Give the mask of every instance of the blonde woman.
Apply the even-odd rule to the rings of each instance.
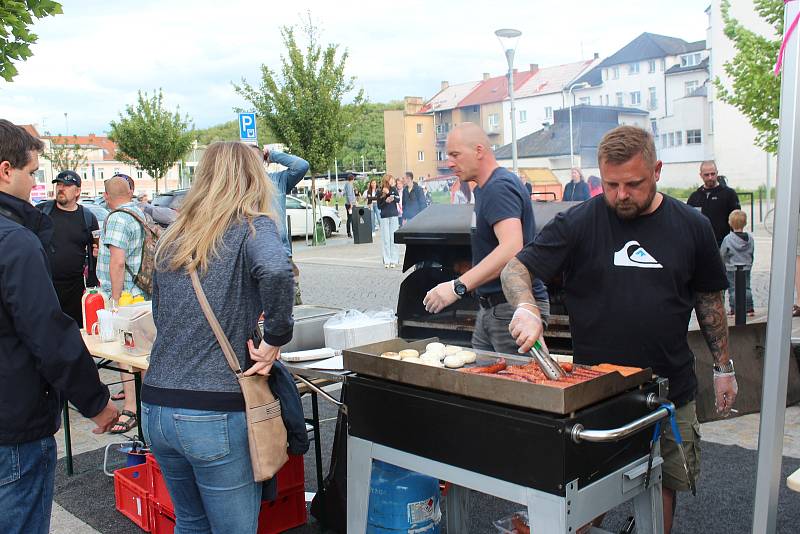
[[[292,339],[294,284],[292,271],[273,217],[274,186],[267,177],[257,153],[240,142],[220,142],[209,146],[198,165],[194,182],[175,221],[158,241],[153,296],[153,313],[158,332],[142,390],[142,429],[161,467],[176,512],[176,532],[256,532],[262,487],[253,481],[242,392],[198,303],[189,275],[190,270],[196,268],[208,300],[247,375],[268,373],[282,346]],[[263,339],[256,347],[251,338],[262,312],[265,316]]]
[[[380,193],[377,202],[380,213],[380,227],[382,242],[384,268],[395,268],[399,263],[399,247],[394,241],[394,233],[399,227],[399,217],[398,204],[400,196],[396,186],[396,180],[392,175],[386,174],[383,180]]]

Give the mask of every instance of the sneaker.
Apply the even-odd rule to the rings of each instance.
[[[384,268],[388,269],[391,268],[391,264],[384,264]]]

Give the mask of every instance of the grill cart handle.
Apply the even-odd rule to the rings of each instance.
[[[670,413],[675,409],[673,404],[665,399],[661,399],[656,394],[650,393],[646,400],[648,407],[661,406],[657,410],[647,415],[620,427],[606,430],[587,430],[579,423],[572,426],[569,431],[572,439],[575,443],[579,443],[583,441],[604,443],[619,441],[654,424],[660,420],[669,417]]]
[[[319,395],[326,400],[337,406],[344,414],[344,415],[348,415],[347,410],[347,406],[343,403],[337,400],[331,396],[326,392],[314,384],[310,381],[299,375],[293,375],[310,389]]]

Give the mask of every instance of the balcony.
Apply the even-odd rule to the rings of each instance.
[[[498,124],[489,124],[488,129],[487,127],[486,133],[491,136],[492,135],[498,135],[502,133],[502,129],[500,125]]]
[[[649,99],[647,102],[647,109],[651,111],[656,110],[658,107],[658,103],[657,99]]]

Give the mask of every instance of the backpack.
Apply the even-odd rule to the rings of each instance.
[[[153,283],[153,277],[155,269],[155,257],[157,241],[161,234],[162,228],[151,219],[142,218],[135,213],[127,209],[117,209],[110,212],[108,216],[118,212],[122,212],[131,216],[138,222],[142,229],[144,237],[142,248],[142,257],[138,273],[133,273],[126,262],[125,268],[132,277],[135,285],[137,286],[148,296],[152,295]]]

